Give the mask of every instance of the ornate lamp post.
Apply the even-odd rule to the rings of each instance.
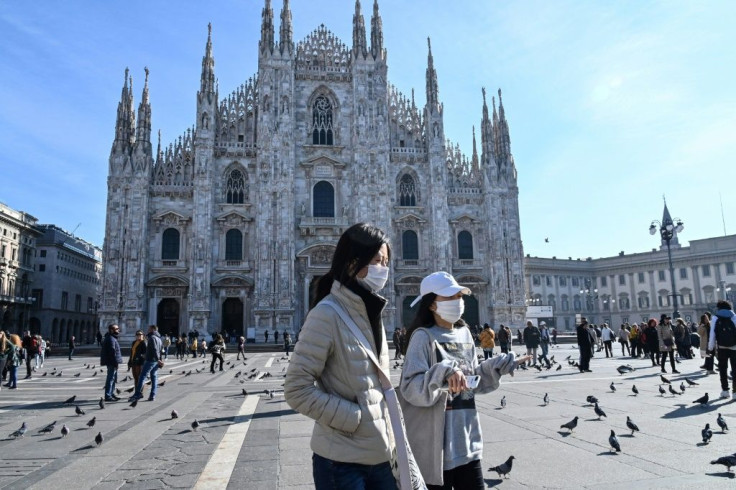
[[[678,218],[672,219],[665,202],[662,222],[653,220],[649,228],[650,235],[654,235],[658,230],[667,247],[669,268],[671,280],[673,303],[674,309],[673,318],[679,318],[680,314],[678,308],[678,302],[674,271],[671,252],[671,241],[675,235],[683,230],[684,226],[683,222]]]
[[[586,279],[583,286],[579,291],[580,294],[585,300],[586,309],[590,311],[595,311],[595,305],[598,299],[598,288],[591,288],[591,281],[588,279]],[[590,320],[591,322],[595,319],[591,318]]]

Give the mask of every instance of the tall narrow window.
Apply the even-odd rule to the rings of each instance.
[[[313,106],[312,143],[315,145],[333,145],[333,115],[332,106],[329,100],[324,96],[318,96],[315,101]]]
[[[458,236],[458,258],[468,260],[473,259],[473,250],[472,235],[467,231],[461,231]]]
[[[243,240],[241,231],[236,229],[230,229],[226,234],[226,260],[231,261],[238,261],[242,260],[243,253],[242,255]]]
[[[313,193],[313,217],[335,217],[334,204],[334,188],[328,181],[320,181],[314,186]]]
[[[178,230],[174,228],[168,228],[163,232],[162,241],[162,260],[179,260],[180,238],[180,234]]]
[[[418,240],[416,232],[409,230],[403,232],[402,237],[402,258],[405,260],[418,260]]]
[[[400,206],[416,206],[416,191],[414,179],[408,174],[404,174],[400,179],[399,188],[399,198]]]
[[[226,202],[230,204],[243,204],[245,199],[245,179],[243,173],[237,169],[233,169],[226,175]]]

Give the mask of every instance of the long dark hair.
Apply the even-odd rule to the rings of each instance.
[[[330,271],[319,279],[310,305],[310,310],[325,297],[329,294],[334,280],[346,285],[354,281],[357,274],[361,269],[369,264],[384,244],[388,247],[388,259],[392,256],[387,235],[377,227],[364,223],[357,223],[346,230],[339,239],[332,261]]]
[[[423,296],[419,303],[416,315],[410,326],[408,327],[406,335],[407,341],[402,343],[402,354],[405,355],[410,341],[413,334],[418,328],[435,326],[436,322],[433,311],[429,310],[431,306],[435,301],[438,295],[434,293],[428,293]],[[456,327],[461,327],[466,326],[465,321],[461,318],[453,325]]]

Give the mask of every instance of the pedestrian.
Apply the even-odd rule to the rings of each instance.
[[[10,353],[10,342],[7,337],[4,331],[0,330],[0,376],[2,377],[2,381],[5,381],[6,377],[6,364],[8,360],[8,356]]]
[[[157,375],[158,371],[164,364],[161,357],[162,347],[162,341],[156,325],[150,325],[148,328],[145,359],[141,373],[136,385],[135,393],[129,400],[130,402],[143,398],[143,387],[147,377],[150,375],[151,383],[151,390],[147,401],[154,401],[157,393]]]
[[[101,348],[103,337],[100,331],[98,329],[98,331],[96,335],[96,339],[99,347],[100,346]]]
[[[675,342],[679,356],[684,359],[690,359],[690,330],[685,321],[681,318],[677,318],[675,324],[674,330]]]
[[[36,356],[35,361],[34,372],[38,369],[43,368],[45,360],[45,352],[47,344],[44,338],[40,335],[36,335],[37,347],[38,350]]]
[[[71,336],[69,341],[68,348],[68,360],[70,361],[74,359],[72,357],[76,347],[76,341],[75,336]]]
[[[104,336],[101,348],[100,365],[107,367],[107,373],[104,390],[105,401],[115,401],[119,400],[115,392],[115,387],[117,379],[117,373],[119,365],[123,362],[120,346],[117,338],[120,331],[118,324],[112,324],[108,326],[108,333]]]
[[[145,362],[147,346],[144,334],[142,330],[135,331],[135,338],[131,347],[131,352],[127,363],[128,369],[132,374],[134,382],[134,386],[136,387]]]
[[[285,331],[283,335],[283,341],[285,353],[287,358],[289,357],[291,346],[291,337],[289,333]]]
[[[223,354],[225,351],[225,343],[224,339],[221,334],[217,334],[214,341],[210,347],[210,351],[212,355],[211,365],[210,367],[211,373],[215,374],[215,365],[217,360],[219,360],[219,371],[223,371],[223,363],[224,361]]]
[[[708,345],[710,334],[710,330],[711,316],[709,312],[707,312],[700,316],[700,322],[698,326],[698,333],[701,339],[700,346],[700,354],[702,359],[704,359],[704,364],[700,368],[705,370],[709,374],[715,374],[714,367],[714,356],[708,353]]]
[[[27,373],[25,379],[30,379],[32,370],[31,364],[34,350],[33,347],[34,340],[30,333],[30,331],[26,331],[21,344],[22,349],[21,356],[21,360],[25,360],[26,368]]]
[[[629,332],[629,328],[626,324],[622,324],[618,333],[619,343],[621,344],[622,356],[623,357],[627,351],[629,356],[632,356],[631,351],[629,343],[630,334]]]
[[[163,356],[164,360],[167,360],[168,358],[169,349],[171,345],[171,338],[170,336],[167,332],[163,337],[162,341],[163,347]]]
[[[582,316],[580,325],[577,328],[577,342],[578,342],[580,358],[579,363],[579,368],[580,372],[592,372],[590,369],[590,361],[593,355],[593,350],[595,347],[595,335],[591,327],[590,328],[586,318]]]
[[[464,308],[463,295],[472,294],[469,289],[459,285],[451,275],[445,272],[436,272],[424,278],[420,285],[420,294],[414,302],[419,302],[416,316],[409,329],[409,342],[399,388],[403,400],[404,418],[407,428],[407,437],[428,489],[480,490],[486,488],[481,463],[483,444],[480,421],[475,402],[475,395],[492,392],[499,387],[501,376],[512,372],[516,366],[514,354],[504,354],[479,362],[470,330],[462,319]]]
[[[278,343],[279,336],[279,332],[280,331],[276,330],[274,332],[274,343]]]
[[[674,357],[675,341],[674,333],[671,324],[671,319],[667,314],[662,314],[660,321],[656,327],[658,342],[658,347],[661,357],[661,372],[666,373],[665,365],[667,357],[669,356],[671,368],[673,373],[679,374],[679,371],[676,370]]]
[[[658,334],[657,328],[658,322],[654,317],[649,319],[643,333],[642,340],[644,342],[653,367],[657,367],[659,364],[660,358]]]
[[[387,407],[377,369],[371,360],[376,357],[383,372],[389,372],[388,347],[381,316],[388,301],[377,293],[384,288],[389,276],[390,251],[386,234],[372,225],[358,223],[348,228],[338,240],[329,271],[318,280],[316,290],[287,371],[284,387],[285,398],[290,407],[316,421],[311,439],[313,476],[315,489],[352,488],[396,489],[397,484],[391,469],[392,442],[389,436]]]
[[[496,336],[498,340],[502,354],[506,354],[509,353],[509,347],[510,333],[508,329],[502,324],[500,324],[498,332]]]
[[[190,352],[193,359],[197,358],[198,352],[198,339],[197,337],[193,337],[191,343],[189,347],[189,352]]]
[[[394,360],[401,360],[401,333],[400,328],[396,327],[393,333],[392,340],[395,351]]]
[[[548,357],[550,341],[550,336],[548,328],[545,321],[541,321],[539,326],[540,336],[540,341],[541,355],[539,359],[541,365],[541,361],[544,360],[547,367],[548,368],[552,367]]]
[[[553,345],[556,346],[558,345],[557,340],[558,331],[557,331],[556,327],[554,327],[551,329],[552,341]]]
[[[519,329],[517,335],[517,339],[519,344],[525,343],[524,342],[523,334],[521,329]]]
[[[204,337],[202,337],[199,342],[199,357],[205,358],[207,353],[208,349],[207,343]]]
[[[239,360],[241,355],[242,355],[243,359],[245,359],[245,340],[244,336],[240,336],[238,339],[238,343],[237,348],[238,351],[236,360]]]
[[[601,331],[597,324],[593,324],[591,329],[595,334],[596,337],[595,342],[596,348],[596,352],[601,352],[602,348]]]
[[[530,321],[527,321],[526,327],[523,333],[523,340],[525,344],[527,354],[532,356],[533,361],[533,365],[537,365],[537,352],[540,342],[541,334],[539,328]]]
[[[728,378],[728,367],[730,362],[732,382],[732,399],[736,401],[736,315],[730,302],[725,300],[719,300],[717,303],[717,312],[712,316],[709,336],[708,349],[711,353],[717,349],[717,357],[722,391],[719,398],[728,398],[729,393]]]
[[[601,329],[601,340],[604,346],[606,358],[613,357],[612,344],[614,336],[613,332],[610,328],[606,322]]]
[[[268,343],[269,333],[269,332],[267,329],[265,332],[264,330],[265,343]]]
[[[479,335],[480,345],[483,350],[485,359],[493,357],[493,351],[495,347],[495,334],[488,323],[484,323],[484,327]]]
[[[8,371],[8,382],[4,385],[10,389],[17,389],[17,372],[18,368],[22,363],[21,355],[22,351],[22,341],[19,336],[15,334],[11,334],[5,342],[5,336],[3,336],[5,364],[6,364]],[[2,345],[0,345],[0,349],[2,349]]]

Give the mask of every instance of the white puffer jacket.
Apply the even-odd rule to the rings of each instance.
[[[309,312],[300,332],[285,379],[284,392],[287,403],[295,410],[315,420],[311,443],[311,450],[322,457],[337,461],[373,465],[390,461],[388,427],[388,414],[376,369],[363,348],[332,307],[319,304]],[[382,345],[377,350],[363,299],[335,280],[327,298],[339,303],[355,322],[369,341],[384,370],[388,372],[389,363],[386,336],[382,335]]]

